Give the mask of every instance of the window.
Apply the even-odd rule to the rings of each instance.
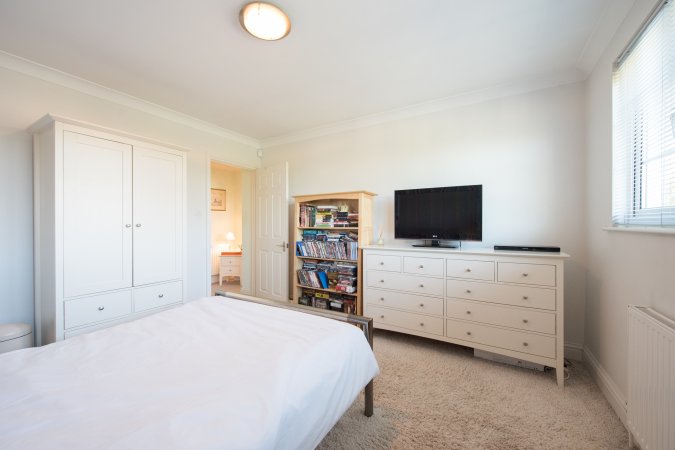
[[[613,181],[612,218],[614,225],[675,227],[675,0],[667,0],[660,3],[640,31],[617,60],[613,76]]]

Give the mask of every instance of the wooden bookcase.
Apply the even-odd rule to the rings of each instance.
[[[362,247],[369,245],[373,232],[372,206],[375,194],[365,191],[346,192],[295,196],[293,250],[294,248],[293,302],[306,304],[307,300],[313,298],[321,298],[327,301],[330,310],[341,304],[340,300],[344,300],[343,305],[346,310],[353,299],[353,311],[360,316],[363,312],[363,275]],[[320,276],[329,283],[328,287],[318,287],[301,284],[301,278],[307,280],[307,266],[314,263],[332,267],[327,270],[315,270],[325,274]],[[355,292],[340,291],[340,282],[354,281]],[[351,266],[355,266],[354,275],[336,272]],[[305,255],[301,254],[299,246],[303,247]],[[357,280],[351,280],[349,276],[355,276]],[[344,249],[345,254],[336,255]],[[329,211],[333,222],[328,219]],[[311,276],[316,280],[318,273]],[[321,299],[318,304],[324,303]]]

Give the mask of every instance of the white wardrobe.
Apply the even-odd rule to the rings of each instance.
[[[183,151],[89,125],[48,116],[31,128],[34,134],[35,264],[36,326],[40,345],[125,321],[182,303],[183,299],[184,248],[185,160]]]

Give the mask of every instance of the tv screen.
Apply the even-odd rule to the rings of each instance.
[[[432,240],[431,246],[438,246],[440,240],[466,241],[482,241],[482,185],[469,185],[432,188],[400,190],[395,190],[395,238]]]

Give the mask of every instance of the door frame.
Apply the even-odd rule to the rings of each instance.
[[[256,278],[254,269],[255,243],[252,232],[255,221],[254,201],[255,197],[255,168],[245,167],[207,154],[205,163],[206,167],[206,186],[204,198],[207,218],[206,223],[206,277],[207,295],[211,296],[212,280],[212,244],[211,240],[212,222],[212,212],[210,206],[211,198],[210,194],[211,186],[211,167],[213,162],[240,169],[242,173],[242,185],[244,187],[244,178],[248,178],[248,190],[246,194],[242,189],[242,247],[247,249],[242,255],[241,277],[240,275],[241,294],[253,295]],[[248,289],[244,288],[243,280],[247,279]],[[249,201],[243,201],[246,195],[250,196]]]

